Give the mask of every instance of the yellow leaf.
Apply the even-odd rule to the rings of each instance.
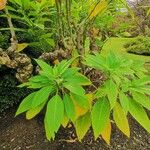
[[[86,93],[86,96],[88,100],[90,108],[92,107],[92,102],[94,99],[94,95],[92,93],[88,93],[87,95]]]
[[[40,105],[35,108],[31,109],[26,112],[26,119],[30,120],[31,119],[35,117],[43,108],[45,104],[46,103],[44,103]]]
[[[65,129],[67,125],[68,125],[69,121],[69,120],[65,114],[62,122],[62,125]]]
[[[109,146],[110,144],[111,130],[111,124],[110,119],[106,126],[104,130],[102,131],[101,135],[102,137]]]
[[[27,43],[20,43],[22,44],[17,44],[17,50],[15,51],[19,52],[25,49],[29,44]]]
[[[54,65],[59,64],[59,60],[57,59],[53,61],[53,64],[56,64]]]
[[[75,59],[71,65],[71,67],[77,67],[79,64],[79,58],[78,58],[76,59]],[[75,49],[73,49],[71,54],[73,58],[74,56],[74,58],[77,57],[79,55],[77,50]]]
[[[89,109],[86,109],[80,106],[79,105],[74,99],[74,98],[71,94],[71,99],[72,99],[74,104],[76,115],[75,119],[76,117],[76,119],[81,116],[85,114],[88,110]]]
[[[105,10],[106,10],[107,6],[108,6],[108,2],[105,0],[100,0],[100,1],[95,4],[95,3],[92,4],[89,10],[89,18],[90,20],[97,16],[97,15],[101,13]]]
[[[6,5],[7,1],[8,0],[0,0],[0,10],[4,9]]]
[[[115,107],[114,105],[113,113],[113,117],[116,124],[119,129],[128,137],[130,137],[130,130],[128,120],[126,116],[126,114],[119,103],[116,103]]]

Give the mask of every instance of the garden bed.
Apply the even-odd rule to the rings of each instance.
[[[113,124],[113,128],[111,138],[111,144],[110,146],[108,145],[100,138],[96,141],[93,140],[93,136],[90,131],[87,136],[84,138],[82,143],[76,141],[76,136],[74,132],[74,130],[70,124],[67,129],[65,129],[61,128],[57,135],[55,141],[50,141],[52,142],[47,141],[45,136],[43,124],[43,116],[41,115],[37,118],[33,119],[30,121],[25,120],[23,115],[15,118],[14,117],[14,113],[15,115],[16,108],[14,108],[0,115],[0,150],[72,150],[126,150],[146,150],[150,149],[150,134],[148,133],[131,118],[129,119],[131,130],[131,137],[130,139],[126,138]]]

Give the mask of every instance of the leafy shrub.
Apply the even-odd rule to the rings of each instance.
[[[94,105],[91,113],[92,125],[96,139],[103,131],[110,122],[110,113],[112,112],[114,121],[117,126],[126,136],[130,137],[130,131],[127,116],[129,112],[149,133],[150,131],[150,121],[146,113],[144,108],[150,110],[150,98],[145,95],[150,93],[150,77],[145,75],[144,72],[147,70],[143,69],[143,64],[131,61],[125,58],[121,58],[117,57],[112,53],[107,57],[103,57],[99,54],[93,55],[88,55],[85,60],[87,61],[84,63],[91,67],[104,72],[108,79],[103,85],[103,86],[98,88],[95,94],[96,101]]]
[[[3,48],[4,49],[8,47],[8,44],[7,46],[8,42],[9,36],[7,33],[3,34],[0,32],[0,48]]]
[[[5,74],[4,76],[1,72],[0,81],[0,112],[2,112],[7,109],[10,108],[15,105],[19,103],[26,95],[26,94],[30,92],[30,90],[25,88],[20,89],[16,87],[18,85],[18,81],[17,80],[12,73],[12,76],[9,71],[9,74]]]
[[[40,74],[29,79],[29,82],[20,85],[21,87],[26,86],[32,89],[36,89],[36,91],[27,96],[22,102],[19,107],[16,113],[16,115],[17,115],[26,111],[26,118],[29,119],[33,118],[35,116],[42,110],[45,105],[47,105],[47,107],[44,121],[47,139],[54,139],[55,135],[55,134],[58,130],[61,124],[63,124],[66,119],[66,118],[71,120],[74,123],[78,116],[80,112],[77,110],[81,110],[81,108],[88,109],[89,109],[89,105],[87,97],[86,97],[84,88],[81,86],[91,84],[90,80],[89,80],[84,76],[78,72],[80,68],[69,68],[73,60],[72,58],[71,60],[67,61],[63,61],[61,62],[57,65],[53,67],[50,66],[41,60],[36,60],[36,61],[41,68]]]
[[[61,124],[65,127],[70,120],[74,124],[79,141],[82,139],[89,129],[91,125],[94,132],[95,140],[101,135],[105,141],[109,144],[110,140],[111,128],[111,121],[110,114],[113,113],[113,119],[118,127],[126,136],[130,137],[130,130],[127,117],[129,112],[149,133],[150,131],[150,121],[146,113],[144,108],[150,110],[150,103],[149,98],[144,94],[149,94],[150,90],[149,89],[150,78],[145,75],[144,73],[146,70],[142,68],[143,63],[135,63],[127,59],[123,58],[116,57],[112,52],[108,57],[103,57],[99,54],[93,55],[88,55],[85,59],[85,64],[95,69],[103,71],[107,78],[102,87],[98,87],[94,93],[85,94],[85,91],[82,86],[91,85],[91,82],[84,76],[78,72],[80,69],[75,67],[69,68],[74,59],[67,61],[63,61],[53,67],[40,60],[35,60],[41,68],[40,74],[31,78],[28,82],[19,86],[22,87],[26,86],[29,88],[36,89],[36,91],[26,97],[22,102],[17,110],[16,115],[26,112],[26,118],[30,119],[37,115],[47,104],[47,107],[44,121],[47,139],[54,139],[55,135],[57,132]]]
[[[143,54],[148,55],[150,55],[150,38],[149,37],[145,37],[142,36],[138,37],[134,40],[126,44],[125,47],[129,53],[133,53],[143,55],[141,54],[145,55]]]
[[[6,6],[8,10],[10,15],[11,15],[12,21],[14,25],[18,41],[21,43],[23,42],[28,43],[28,47],[34,49],[43,51],[47,51],[52,50],[55,45],[53,38],[52,39],[53,28],[50,28],[51,24],[51,17],[54,12],[51,8],[50,2],[44,0],[41,2],[30,0],[11,0],[7,3],[9,4]],[[8,28],[6,26],[7,23],[1,25],[3,26],[1,30],[8,30]],[[6,14],[5,13],[1,13],[0,16],[1,17],[5,18],[6,16]]]

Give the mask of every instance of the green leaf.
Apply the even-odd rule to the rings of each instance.
[[[130,137],[130,130],[127,118],[125,113],[119,103],[116,103],[115,107],[113,109],[113,117],[115,122],[117,126],[126,136]]]
[[[149,110],[150,110],[150,98],[143,93],[143,94],[136,92],[132,91],[132,95],[134,100]]]
[[[82,96],[85,94],[85,91],[81,86],[77,85],[73,85],[68,82],[66,82],[62,85],[71,92],[77,95]]]
[[[112,80],[108,80],[106,83],[107,93],[108,98],[110,103],[111,109],[115,106],[117,99],[118,92],[117,87],[117,86]]]
[[[41,104],[47,100],[49,96],[52,91],[52,87],[50,86],[46,86],[48,87],[44,87],[38,91],[36,93],[32,102],[32,108],[36,107]]]
[[[63,99],[65,110],[67,116],[73,123],[75,120],[76,114],[74,104],[72,100],[69,95],[65,94],[64,98]]]
[[[98,101],[94,104],[91,115],[93,116],[91,116],[92,118],[92,125],[94,133],[95,139],[97,139],[100,134],[101,134],[105,127],[109,119],[110,113],[110,107],[109,103],[106,98],[100,98],[102,99],[98,99]]]
[[[81,141],[89,129],[91,125],[91,116],[89,112],[84,115],[78,118],[75,123],[75,127],[76,131],[79,141]]]
[[[60,74],[62,74],[68,69],[72,62],[73,62],[74,58],[71,59],[67,61],[68,60],[65,60],[61,61],[58,65],[57,67]]]
[[[147,77],[148,76],[145,77],[137,80],[133,80],[132,83],[134,85],[136,85],[139,86],[137,85],[141,86],[146,84],[150,84],[150,77],[149,76]]]
[[[103,86],[99,88],[98,88],[94,96],[96,98],[105,97],[107,93],[106,89],[107,88]]]
[[[45,62],[39,59],[35,59],[35,60],[39,66],[40,66],[43,71],[42,73],[50,79],[54,77],[53,74],[53,68]]]
[[[95,54],[97,55],[87,55],[85,59],[85,64],[89,66],[99,70],[103,70],[107,69],[107,65],[104,57],[103,57],[99,54]]]
[[[143,126],[150,134],[150,121],[145,111],[142,106],[133,100],[128,101],[130,102],[129,105],[130,109],[129,110],[130,114]]]
[[[76,101],[79,106],[86,109],[89,108],[89,102],[87,97],[85,96],[87,95],[82,95],[82,96],[75,94],[71,93],[71,95],[74,101]]]
[[[110,69],[111,67],[113,69],[119,67],[120,64],[118,63],[118,59],[115,54],[111,51],[108,56],[107,58],[107,62]]]
[[[30,78],[29,81],[30,82],[34,82],[47,83],[51,81],[45,76],[40,75],[36,75],[36,76]]]
[[[32,93],[29,95],[24,99],[23,100],[19,106],[19,107],[15,115],[16,116],[30,109],[31,107],[32,102],[36,93],[35,91],[34,93]]]
[[[63,102],[60,96],[59,95],[55,95],[55,96],[51,98],[47,105],[46,115],[45,115],[48,126],[48,131],[49,129],[50,133],[54,133],[57,132],[62,122],[64,115],[64,107]]]
[[[70,78],[76,74],[77,74],[80,69],[81,68],[74,67],[72,68],[68,68],[62,75],[62,76],[64,79],[65,80],[69,78]]]
[[[64,79],[69,83],[77,85],[90,85],[91,83],[91,82],[88,78],[83,75],[78,73],[78,74],[73,76],[73,78],[67,77],[69,78]]]
[[[44,120],[44,125],[46,134],[46,138],[50,141],[52,139],[54,139],[55,135],[54,130],[53,132],[48,121],[48,117],[45,117]]]
[[[123,94],[125,93],[121,91],[119,94],[119,97],[120,103],[122,107],[126,114],[128,112],[129,108],[129,100],[125,94]]]

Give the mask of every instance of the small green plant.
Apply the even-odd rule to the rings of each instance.
[[[150,77],[145,75],[144,72],[147,70],[143,69],[143,64],[138,62],[135,63],[125,58],[121,58],[117,57],[112,53],[107,57],[103,57],[99,54],[92,55],[88,55],[85,59],[85,64],[95,69],[102,71],[107,76],[107,80],[102,86],[97,89],[94,96],[96,100],[92,109],[91,115],[92,121],[92,125],[94,133],[96,139],[102,132],[110,121],[110,113],[112,112],[113,116],[113,120],[114,120],[117,126],[126,136],[130,137],[130,130],[128,121],[127,116],[129,112],[149,133],[150,131],[150,121],[148,117],[144,108],[150,110],[150,98],[147,96],[150,92]]]
[[[147,37],[140,36],[136,38],[132,41],[126,44],[125,47],[127,50],[127,52],[141,55],[150,55],[150,41],[149,43],[150,39],[149,37]]]
[[[61,124],[67,124],[70,119],[74,124],[80,113],[80,107],[83,108],[88,108],[89,110],[89,103],[83,87],[81,86],[90,85],[91,83],[89,79],[88,79],[80,73],[79,72],[79,68],[69,68],[69,67],[73,61],[73,59],[72,59],[68,61],[62,61],[57,65],[53,67],[50,66],[46,63],[41,60],[36,60],[36,61],[41,68],[39,75],[30,78],[28,83],[24,83],[19,87],[23,87],[25,86],[32,89],[36,89],[36,91],[27,96],[22,102],[19,107],[16,113],[16,115],[18,115],[24,112],[26,112],[26,118],[29,119],[33,118],[35,116],[43,109],[46,104],[48,106],[47,107],[44,121],[47,139],[54,139],[55,135],[57,132]]]

